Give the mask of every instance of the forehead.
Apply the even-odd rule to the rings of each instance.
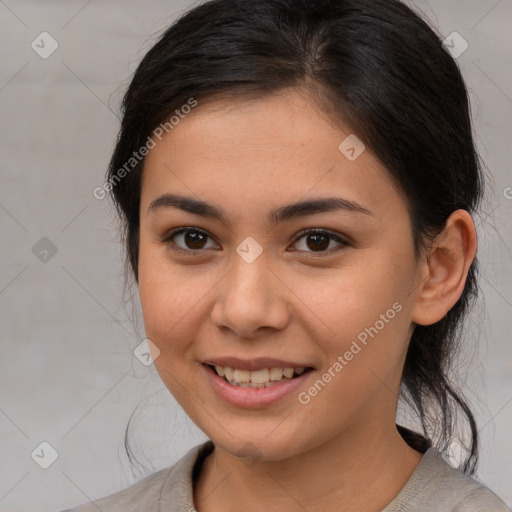
[[[179,192],[216,204],[230,204],[237,212],[248,210],[259,213],[258,205],[268,211],[270,205],[278,206],[310,197],[341,195],[349,200],[368,205],[377,211],[389,209],[392,203],[403,200],[388,171],[357,138],[348,127],[333,122],[308,95],[296,90],[286,90],[262,98],[252,99],[221,100],[198,105],[188,114],[182,115],[178,123],[158,140],[154,138],[156,144],[146,157],[143,171],[141,209],[145,210],[158,194]]]

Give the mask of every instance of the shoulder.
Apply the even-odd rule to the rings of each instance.
[[[158,512],[162,511],[171,512],[188,509],[193,506],[192,495],[192,473],[198,457],[211,451],[211,442],[209,441],[193,448],[173,466],[156,472],[146,477],[127,488],[110,495],[60,512],[96,512],[100,509],[104,512],[139,512],[143,510],[147,512]]]
[[[451,466],[435,448],[430,448],[424,455],[418,467],[399,494],[382,512],[406,512],[410,511],[435,512],[511,512],[511,510],[497,495],[484,485]]]
[[[137,510],[133,507],[140,507],[141,510],[152,510],[142,505],[154,502],[158,496],[163,485],[174,467],[164,469],[150,475],[139,481],[127,488],[103,498],[95,500],[89,502],[71,509],[66,510],[61,512],[96,512],[100,510],[107,512]]]

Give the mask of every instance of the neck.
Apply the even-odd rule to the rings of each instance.
[[[342,512],[355,510],[380,511],[396,496],[415,470],[423,455],[407,445],[395,428],[383,429],[379,422],[375,422],[380,431],[368,436],[368,432],[345,432],[339,436],[288,459],[275,461],[261,460],[252,465],[246,465],[230,453],[216,446],[214,450],[204,461],[194,488],[194,502],[199,512],[237,511],[254,512],[261,509],[261,503],[267,504],[267,508],[286,511],[305,510],[312,512],[335,510]]]

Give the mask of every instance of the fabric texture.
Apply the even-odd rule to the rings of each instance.
[[[432,447],[427,450],[415,471],[397,496],[380,512],[512,512],[510,508],[488,488],[448,464],[436,448]],[[154,473],[123,490],[106,497],[60,512],[119,512],[196,512],[193,501],[193,483],[199,471],[204,458],[214,450],[214,443],[210,440],[193,448],[173,466]]]

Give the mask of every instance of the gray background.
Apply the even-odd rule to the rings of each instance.
[[[101,184],[118,129],[117,111],[124,86],[156,34],[192,3],[175,1],[0,0],[0,117],[1,121],[0,198],[0,333],[1,337],[0,382],[0,511],[55,511],[112,493],[155,471],[172,464],[205,437],[178,407],[152,367],[145,367],[131,353],[145,336],[129,321],[131,309],[123,305],[120,251],[113,212],[107,200],[95,200],[91,191]],[[411,4],[419,8],[444,37],[457,30],[470,46],[458,59],[471,93],[476,140],[490,177],[484,216],[477,219],[480,246],[482,301],[471,317],[466,338],[465,362],[468,366],[465,390],[477,414],[482,436],[480,478],[512,505],[512,347],[511,198],[512,176],[510,171],[512,110],[511,45],[512,0],[418,0]],[[133,473],[123,449],[124,430],[130,415],[141,401],[134,417],[134,450],[147,469]],[[60,44],[53,54],[44,60],[31,47],[32,41],[45,30]],[[45,440],[60,455],[48,469],[42,469],[30,455]],[[38,244],[46,236],[58,251],[45,257]]]

